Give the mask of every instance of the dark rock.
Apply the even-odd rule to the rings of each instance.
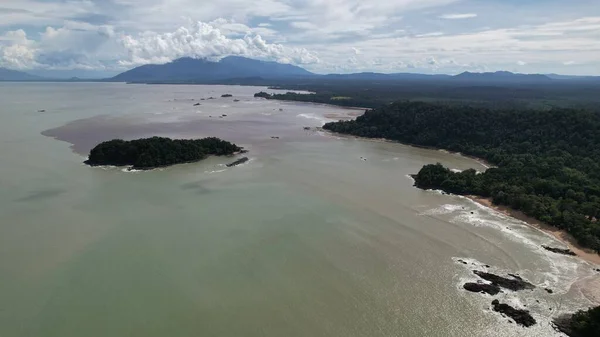
[[[520,281],[524,280],[519,276],[518,275],[509,273],[508,275],[518,280],[522,280]]]
[[[227,117],[227,115],[226,114],[222,114],[222,117]]]
[[[547,246],[546,245],[542,245],[542,246],[545,250],[560,254],[571,256],[576,256],[576,253],[569,249],[556,248]]]
[[[234,102],[239,102],[241,100],[237,99],[234,99]]]
[[[500,291],[500,287],[494,284],[476,283],[465,283],[463,286],[464,289],[471,292],[480,293],[486,293],[491,295],[495,295],[499,293]]]
[[[206,99],[202,98],[201,101],[204,101]]]
[[[309,127],[304,127],[304,130],[311,130],[311,128]]]
[[[486,264],[485,267],[487,268],[491,268],[489,267],[491,266]]]
[[[209,97],[208,100],[212,100],[216,98],[213,97]]]
[[[546,292],[550,293],[548,294],[553,294],[553,290],[548,288],[545,288]]]
[[[461,259],[459,259],[458,262],[462,263],[462,264],[466,265],[469,264],[465,261]]]
[[[470,214],[474,214],[474,212],[470,212]]]
[[[229,94],[224,94],[220,96],[223,98],[233,97],[233,95]]]
[[[38,112],[42,113],[47,111],[43,109],[42,110],[38,110]]]
[[[271,139],[280,139],[280,137],[276,136],[272,136]]]
[[[231,167],[239,165],[244,163],[250,160],[246,157],[243,157],[231,163],[226,165],[227,167]]]
[[[282,107],[281,109],[280,107],[279,111],[283,111]]]
[[[200,106],[201,104],[200,103],[196,103],[196,104],[193,105],[195,106]]]
[[[531,316],[529,311],[521,309],[516,309],[509,305],[504,303],[500,303],[497,299],[492,302],[493,310],[505,315],[511,318],[518,324],[525,327],[531,327],[537,323],[535,319]]]
[[[490,273],[475,270],[474,273],[481,278],[490,282],[498,286],[514,291],[529,289],[534,289],[535,287],[534,285],[522,279],[511,279],[503,277]]]

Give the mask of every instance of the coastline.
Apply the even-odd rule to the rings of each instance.
[[[512,209],[506,206],[498,205],[494,205],[490,199],[471,195],[465,197],[479,204],[514,218],[522,221],[531,227],[539,230],[552,236],[561,242],[578,255],[575,257],[595,265],[600,266],[600,255],[590,249],[584,248],[577,243],[575,239],[569,233],[546,224],[517,210]]]
[[[363,140],[367,141],[398,144],[414,148],[430,150],[437,151],[459,156],[465,158],[473,160],[487,169],[496,167],[496,166],[481,158],[476,157],[464,154],[460,152],[454,152],[439,148],[429,146],[425,146],[414,144],[391,140],[383,138],[374,138],[364,137],[346,134],[338,133],[325,129],[322,126],[317,129],[325,134],[334,135],[338,137],[342,137]],[[330,117],[324,116],[328,119]]]
[[[512,209],[506,206],[494,205],[491,199],[472,195],[466,196],[466,198],[483,206],[492,209],[505,215],[521,221],[532,228],[536,229],[550,235],[574,252],[577,256],[572,257],[590,264],[590,269],[596,269],[600,268],[600,254],[579,245],[575,239],[567,232],[556,228],[544,223],[517,210]],[[600,305],[600,271],[598,274],[579,278],[571,285],[580,292],[588,301],[594,305]],[[381,138],[369,138],[335,133],[321,128],[319,129],[327,134],[369,141],[401,144],[407,146],[424,149],[439,151],[457,155],[473,160],[487,169],[495,167],[494,165],[480,158],[463,154],[459,152],[453,152],[443,149],[399,142]]]
[[[526,215],[523,212],[512,209],[506,206],[494,205],[490,199],[471,195],[465,196],[472,201],[506,215],[524,222],[527,225],[552,236],[578,255],[573,257],[591,264],[590,269],[596,269],[600,267],[600,255],[588,249],[581,247],[571,235],[565,231],[558,229]],[[580,278],[573,283],[572,287],[574,287],[589,301],[594,305],[600,305],[600,273]]]

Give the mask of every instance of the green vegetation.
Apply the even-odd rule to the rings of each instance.
[[[253,84],[260,85],[268,85],[272,89],[295,91],[307,91],[315,94],[295,94],[291,93],[271,95],[265,98],[296,101],[321,103],[344,106],[375,108],[401,100],[428,102],[435,102],[446,105],[461,106],[468,105],[474,107],[496,110],[528,109],[547,110],[554,108],[573,108],[600,111],[600,97],[597,93],[600,89],[600,82],[590,81],[551,81],[547,83],[514,83],[480,82],[474,83],[448,80],[446,77],[428,76],[424,78],[396,77],[366,79],[362,78],[332,77],[327,76],[323,78],[276,82],[270,81]],[[350,97],[350,100],[336,100],[335,97]]]
[[[325,124],[324,128],[330,131],[370,138],[384,138],[414,145],[445,149],[482,158],[497,166],[479,174],[474,170],[455,173],[439,164],[425,166],[415,177],[417,187],[441,189],[447,192],[464,195],[475,195],[491,198],[495,204],[507,205],[537,219],[569,232],[584,246],[600,252],[600,145],[600,113],[571,109],[533,110],[497,110],[416,102],[397,102],[367,112],[353,121],[343,121]]]
[[[561,331],[572,337],[595,337],[600,336],[600,306],[587,310],[581,310],[574,314],[559,318],[554,321],[556,327]]]
[[[387,103],[387,101],[383,101],[369,97],[361,97],[355,98],[347,96],[333,95],[329,93],[319,94],[301,94],[292,92],[288,92],[284,94],[274,94],[272,95],[265,92],[259,92],[254,95],[254,97],[260,97],[268,99],[305,102],[327,104],[350,107],[359,107],[374,108],[379,106],[382,104]]]
[[[587,337],[600,336],[600,306],[594,308],[587,311],[580,311],[574,314],[571,320],[571,327],[572,331],[571,336],[576,337]]]
[[[124,166],[130,166],[135,169],[149,169],[183,163],[199,161],[210,155],[220,156],[233,154],[242,150],[242,149],[234,144],[213,137],[194,140],[174,140],[167,138],[154,137],[150,138],[127,141],[117,139],[101,143],[92,149],[86,164],[93,166],[103,165]]]

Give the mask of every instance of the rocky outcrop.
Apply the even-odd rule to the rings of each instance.
[[[531,315],[529,311],[520,309],[516,309],[509,305],[504,303],[500,303],[497,299],[492,302],[492,307],[494,311],[498,312],[507,316],[513,319],[516,323],[525,327],[531,327],[537,323],[535,319]]]
[[[534,285],[524,280],[520,277],[513,275],[512,278],[507,278],[490,273],[474,270],[473,272],[478,276],[483,279],[488,281],[497,286],[508,289],[513,291],[526,290],[526,289],[531,290],[535,288]]]
[[[576,253],[569,249],[566,249],[551,247],[544,245],[542,245],[542,249],[543,247],[545,250],[559,254],[571,256],[576,256]]]
[[[249,159],[248,157],[243,157],[231,163],[226,165],[228,167],[233,167],[244,163],[250,160]]]
[[[233,95],[229,94],[224,94],[220,96],[223,98],[233,97]]]
[[[490,295],[495,295],[499,293],[501,288],[497,285],[492,283],[493,284],[479,283],[465,283],[463,286],[464,289],[471,292],[480,293],[486,293]]]

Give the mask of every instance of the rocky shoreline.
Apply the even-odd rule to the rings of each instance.
[[[518,324],[525,327],[530,327],[536,324],[537,322],[531,315],[529,311],[521,309],[517,309],[505,303],[500,303],[497,299],[492,301],[492,306],[494,311],[498,312],[511,318]]]

